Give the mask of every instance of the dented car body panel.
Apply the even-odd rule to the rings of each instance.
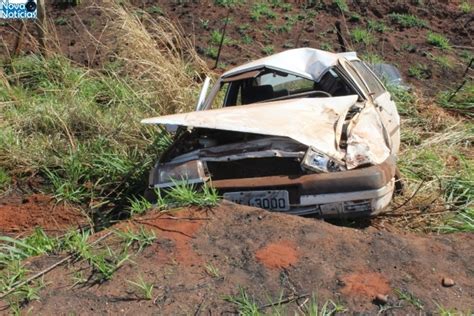
[[[150,188],[168,188],[178,181],[184,180],[190,183],[210,183],[227,199],[235,202],[293,214],[316,214],[323,217],[352,217],[377,214],[385,209],[391,200],[394,189],[396,159],[399,143],[399,117],[394,103],[378,78],[357,57],[355,53],[335,54],[307,48],[292,50],[264,58],[233,69],[222,74],[203,102],[203,91],[197,107],[198,111],[144,119],[143,124],[179,125],[174,142],[162,156],[150,174]]]

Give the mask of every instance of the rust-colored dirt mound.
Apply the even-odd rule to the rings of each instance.
[[[194,236],[201,226],[203,222],[203,216],[198,212],[187,210],[178,213],[174,216],[170,214],[161,214],[157,216],[148,216],[132,221],[138,225],[143,225],[147,228],[155,230],[160,239],[163,238],[172,242],[173,246],[172,251],[168,253],[160,253],[170,260],[176,262],[182,265],[187,265],[192,266],[199,263],[202,261],[196,254],[191,247],[191,241],[195,238]]]
[[[188,315],[228,314],[235,311],[236,306],[223,298],[240,296],[242,288],[257,306],[267,306],[271,303],[304,294],[317,296],[320,306],[330,299],[341,304],[351,313],[376,314],[381,308],[373,303],[373,295],[388,295],[388,305],[397,307],[395,314],[438,313],[440,307],[466,312],[474,306],[474,275],[472,270],[474,239],[473,234],[457,234],[437,236],[424,236],[413,234],[397,234],[372,228],[358,229],[339,227],[314,219],[269,212],[222,202],[221,206],[209,211],[187,210],[166,215],[154,211],[123,224],[155,231],[157,238],[153,244],[139,253],[129,251],[130,260],[114,273],[112,279],[99,285],[73,286],[75,273],[83,273],[86,279],[91,271],[85,262],[60,266],[44,277],[45,288],[39,293],[41,299],[25,306],[25,310],[30,310],[36,315],[67,314]],[[140,292],[129,283],[141,280],[154,286],[151,300],[136,299]],[[51,256],[37,259],[28,268],[34,273],[52,264]],[[302,299],[285,304],[285,313],[294,315],[306,300]],[[399,290],[423,302],[423,311],[398,296]],[[444,287],[441,282],[443,277],[452,278],[456,285]],[[111,236],[106,245],[119,249],[118,239]],[[262,313],[272,313],[271,308],[262,308]],[[272,265],[264,261],[273,256]],[[277,261],[274,257],[283,257],[286,261]]]
[[[256,252],[256,258],[267,267],[276,269],[283,268],[287,268],[297,262],[298,256],[295,243],[286,240],[269,244]]]
[[[360,296],[370,298],[374,298],[377,294],[381,294],[385,295],[390,292],[390,288],[388,280],[384,276],[379,273],[374,273],[369,272],[365,273],[352,273],[342,277],[342,281],[343,281],[345,285],[341,292],[349,296]]]
[[[36,227],[40,227],[47,231],[61,231],[71,227],[76,227],[85,224],[87,221],[85,217],[81,212],[74,208],[63,204],[56,204],[51,197],[39,194],[34,194],[26,198],[21,199],[17,197],[11,198],[9,200],[0,202],[0,232],[6,233],[25,232],[30,231]]]

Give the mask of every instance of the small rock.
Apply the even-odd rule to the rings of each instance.
[[[388,303],[388,295],[382,294],[377,294],[374,300],[375,302],[375,303],[383,305]]]
[[[442,285],[445,287],[450,287],[454,285],[455,283],[453,279],[445,277],[443,277],[442,281]]]
[[[256,218],[258,218],[258,220],[262,220],[263,218],[264,217],[260,215]]]

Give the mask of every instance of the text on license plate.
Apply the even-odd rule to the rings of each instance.
[[[271,210],[282,211],[286,211],[290,209],[289,196],[288,191],[282,190],[271,190],[269,191],[252,191],[232,192],[224,193],[223,197],[225,199],[238,204],[258,207]]]

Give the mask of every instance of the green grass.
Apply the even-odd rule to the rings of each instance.
[[[139,276],[137,281],[131,281],[127,280],[127,282],[136,288],[138,292],[138,297],[142,299],[148,300],[152,300],[154,285],[145,281],[144,280],[142,276]]]
[[[224,36],[224,40],[222,37],[222,33],[221,32],[217,30],[213,30],[211,33],[210,38],[210,44],[212,45],[219,46],[223,39],[223,45],[228,45],[232,43],[233,42],[232,39],[226,36]]]
[[[214,4],[218,6],[229,8],[231,8],[235,7],[240,4],[244,3],[244,1],[242,0],[214,0]]]
[[[251,7],[250,12],[250,16],[252,20],[257,21],[264,17],[270,19],[274,19],[278,16],[277,15],[270,7],[267,3],[256,3]]]
[[[0,166],[0,192],[7,189],[11,182],[11,179],[7,172],[2,168]]]
[[[257,316],[262,315],[259,310],[259,306],[254,299],[250,296],[248,294],[243,288],[239,287],[239,295],[230,295],[225,297],[224,300],[234,305],[235,305],[239,315],[252,316]]]
[[[474,83],[471,81],[467,81],[459,91],[455,94],[455,90],[451,89],[446,91],[440,92],[437,97],[437,103],[442,107],[450,110],[464,115],[467,117],[474,118]]]
[[[352,40],[356,43],[362,43],[366,45],[367,46],[375,42],[375,37],[368,30],[358,27],[357,27],[351,31],[351,36]]]
[[[349,8],[346,1],[344,0],[333,0],[333,4],[342,12],[349,12]]]
[[[188,184],[184,181],[175,182],[174,186],[168,189],[164,189],[162,190],[156,189],[157,201],[156,207],[159,209],[166,209],[176,207],[190,206],[192,205],[200,207],[209,207],[217,205],[220,199],[216,189],[206,184],[204,184],[199,190],[196,186]]]
[[[443,50],[449,50],[452,48],[449,41],[446,37],[441,34],[436,33],[432,32],[428,32],[427,37],[427,42],[432,45],[437,47]]]
[[[424,64],[417,63],[417,64],[410,66],[408,70],[408,75],[415,78],[419,80],[429,79],[431,76],[431,72],[428,66]]]
[[[126,248],[132,247],[136,247],[138,252],[142,251],[145,248],[151,245],[156,240],[156,236],[154,232],[145,230],[143,226],[140,226],[139,230],[133,229],[127,229],[126,231],[118,230],[114,231],[116,235],[122,239],[122,244],[124,244]]]
[[[391,29],[382,21],[374,20],[370,20],[367,22],[367,26],[368,30],[373,31],[375,31],[381,33],[386,33]]]
[[[275,51],[274,46],[272,45],[267,45],[262,48],[262,53],[266,55],[270,55],[274,53]]]
[[[399,299],[408,303],[413,306],[419,310],[423,310],[424,309],[424,305],[423,302],[411,293],[409,291],[398,289],[394,289],[395,293],[397,294]]]
[[[390,20],[394,23],[399,25],[404,28],[424,28],[428,27],[428,22],[416,16],[408,14],[392,13],[389,16]]]
[[[465,14],[470,14],[474,9],[474,5],[469,1],[463,0],[459,5],[459,9]]]

